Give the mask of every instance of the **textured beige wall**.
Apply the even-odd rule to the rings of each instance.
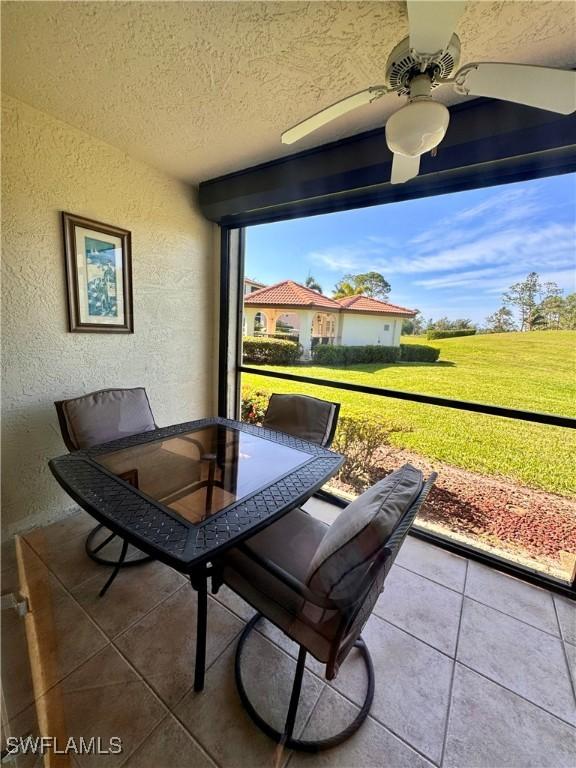
[[[213,227],[198,213],[194,190],[97,139],[7,96],[3,100],[2,147],[2,299],[3,376],[2,393],[2,470],[3,530],[13,532],[55,519],[69,511],[73,503],[59,488],[47,468],[47,459],[65,452],[52,402],[104,387],[145,385],[158,423],[163,425],[213,413],[215,400],[213,367],[214,321]],[[68,333],[60,215],[62,209],[131,230],[132,238],[135,333],[130,335]]]

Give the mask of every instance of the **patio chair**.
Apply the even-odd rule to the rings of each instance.
[[[326,447],[330,446],[334,437],[340,408],[340,404],[302,395],[276,394],[271,395],[266,413],[261,425],[277,431],[283,432]]]
[[[224,583],[256,609],[257,613],[245,627],[238,642],[235,665],[236,681],[242,703],[257,726],[274,740],[296,750],[315,751],[336,746],[353,734],[368,716],[374,693],[374,675],[370,654],[360,635],[383,588],[384,581],[411,525],[436,479],[433,472],[425,483],[420,471],[407,464],[369,489],[344,509],[330,528],[301,510],[295,510],[244,543],[224,554],[216,564],[213,589]],[[322,740],[300,740],[293,735],[307,653],[326,665],[326,677],[330,680],[336,676],[340,666],[354,646],[359,650],[365,663],[368,681],[365,700],[357,716],[343,731]],[[297,665],[283,733],[271,726],[250,702],[242,677],[242,654],[247,639],[261,617],[268,619],[299,645]]]
[[[123,437],[157,429],[145,389],[140,387],[129,389],[104,389],[72,399],[54,402],[64,443],[69,451],[85,449]],[[94,542],[97,535],[105,527],[99,523],[88,535],[85,546],[86,552],[91,559],[100,564],[115,568],[100,592],[100,596],[104,595],[111,585],[121,568],[135,566],[151,561],[153,558],[147,555],[126,560],[128,541],[122,540],[121,556],[116,560],[101,557],[98,553],[116,538],[116,534],[111,532],[96,546]],[[132,481],[127,477],[127,483]]]

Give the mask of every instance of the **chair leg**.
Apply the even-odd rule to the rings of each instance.
[[[204,687],[206,650],[207,618],[207,576],[205,571],[191,577],[191,583],[193,587],[197,592],[197,627],[196,648],[194,690],[198,692],[202,691]]]
[[[114,567],[118,565],[120,561],[115,559],[110,559],[105,557],[101,557],[98,553],[110,543],[117,535],[112,533],[104,538],[98,545],[94,545],[94,540],[105,526],[99,523],[89,534],[85,543],[85,550],[87,554],[92,560],[100,565]],[[143,554],[138,557],[134,557],[121,563],[119,567],[133,567],[153,561],[153,557]]]
[[[308,752],[315,752],[332,748],[342,743],[356,732],[368,716],[373,699],[375,686],[374,671],[368,648],[360,637],[354,645],[360,651],[367,674],[367,689],[365,699],[359,711],[351,722],[342,730],[327,738],[316,740],[306,740],[294,738],[293,734],[299,702],[305,668],[306,652],[305,648],[300,648],[285,726],[282,733],[276,729],[262,717],[252,704],[248,696],[242,677],[242,654],[246,641],[258,622],[263,617],[257,613],[247,624],[239,637],[235,660],[235,679],[241,702],[247,713],[259,729],[276,742],[289,749]]]
[[[282,741],[281,743],[285,743],[291,741],[293,734],[300,697],[307,653],[306,649],[302,646],[300,646],[294,680]]]
[[[103,597],[115,579],[119,572],[126,557],[128,546],[128,542],[124,539],[122,543],[122,547],[119,559],[112,573],[101,590],[98,596]]]

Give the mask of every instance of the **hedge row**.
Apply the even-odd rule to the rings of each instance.
[[[476,329],[461,329],[459,330],[431,330],[427,331],[427,339],[430,340],[458,337],[476,335]]]
[[[243,342],[243,362],[288,365],[295,363],[299,359],[301,351],[299,345],[291,341],[272,338],[244,337]]]
[[[400,360],[404,362],[435,362],[439,359],[440,352],[439,348],[418,344],[400,344]]]
[[[373,363],[378,362],[391,363],[395,362],[399,359],[400,351],[399,347],[394,347],[375,345],[359,346],[317,345],[313,351],[313,359],[320,365],[347,365],[363,363]]]
[[[409,344],[402,344],[398,347],[376,345],[356,346],[318,345],[313,352],[313,358],[318,365],[347,365],[367,363],[394,363],[399,361],[406,362],[436,362],[440,353],[439,349],[425,345]]]

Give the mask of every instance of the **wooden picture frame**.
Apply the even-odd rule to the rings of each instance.
[[[126,230],[62,211],[62,219],[68,300],[69,332],[134,333],[132,286],[131,250],[131,233]]]

